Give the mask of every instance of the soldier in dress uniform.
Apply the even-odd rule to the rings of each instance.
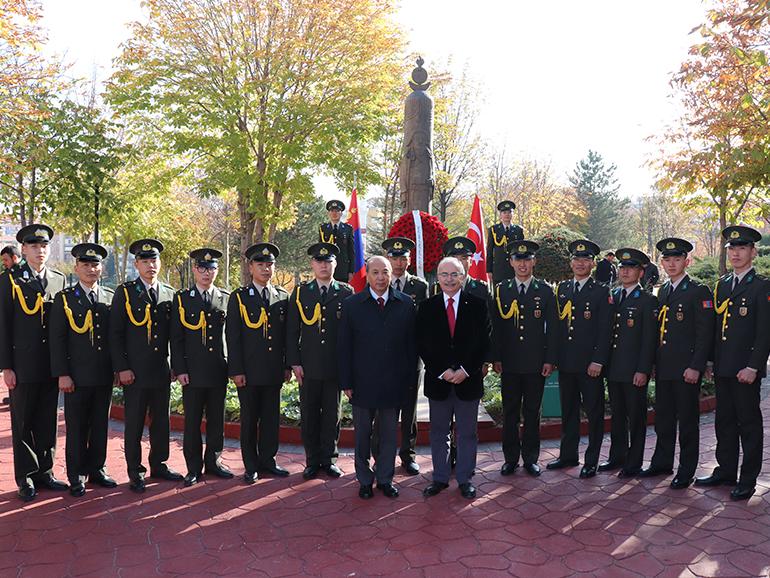
[[[36,488],[43,487],[64,492],[68,486],[54,477],[53,470],[57,430],[58,386],[50,371],[49,329],[50,309],[55,295],[65,287],[65,275],[46,266],[49,255],[49,243],[54,233],[50,227],[40,224],[31,224],[20,229],[16,238],[21,243],[25,260],[0,275],[0,364],[5,382],[10,392],[11,422],[15,477],[19,497],[24,501],[31,501],[36,495]]]
[[[467,237],[463,236],[456,236],[447,240],[442,247],[443,257],[455,257],[463,264],[466,274],[465,279],[465,283],[462,290],[483,300],[488,301],[490,297],[489,290],[489,286],[485,281],[473,278],[467,275],[471,265],[472,259],[477,249],[475,243]],[[434,283],[430,293],[435,295],[441,292],[439,283]]]
[[[150,446],[149,460],[151,477],[179,482],[184,477],[166,466],[169,455],[169,408],[171,376],[169,362],[169,343],[171,308],[175,293],[172,287],[157,280],[161,265],[162,242],[154,239],[140,239],[130,244],[129,251],[135,258],[135,266],[140,276],[117,287],[111,308],[110,327],[110,345],[113,367],[119,374],[119,381],[124,390],[125,416],[124,447],[131,490],[137,493],[145,492],[144,476],[147,470],[142,463],[141,442],[146,414],[152,416],[149,428]]]
[[[416,306],[428,297],[428,283],[423,279],[415,275],[411,275],[408,270],[411,260],[411,252],[415,247],[414,242],[408,238],[394,237],[383,240],[382,246],[392,267],[391,287],[410,296]],[[420,385],[419,377],[414,387],[409,390],[406,403],[401,409],[400,414],[401,442],[399,452],[402,467],[408,475],[417,475],[421,469],[415,459],[416,453],[417,427],[416,412],[418,393]],[[372,445],[373,455],[378,455],[378,429],[375,425],[373,434]],[[422,361],[418,359],[418,365],[416,369],[418,376],[424,371]]]
[[[524,239],[523,229],[518,225],[512,223],[512,213],[516,206],[514,202],[509,200],[503,200],[496,206],[500,216],[500,222],[495,224],[488,229],[487,234],[486,266],[488,272],[491,276],[491,282],[494,284],[514,277],[514,272],[509,262],[508,256],[512,251],[512,247],[515,242]]]
[[[699,399],[701,379],[706,367],[712,345],[714,317],[713,298],[708,288],[689,277],[686,270],[690,263],[689,255],[694,246],[687,240],[670,237],[659,241],[656,245],[661,254],[661,265],[670,279],[660,287],[658,294],[658,336],[656,360],[655,415],[656,447],[649,466],[641,471],[641,478],[673,473],[677,426],[678,426],[680,451],[678,471],[670,485],[674,489],[684,489],[692,483],[699,456]]]
[[[241,451],[245,469],[244,480],[248,485],[256,482],[260,471],[283,477],[289,475],[288,471],[275,463],[279,442],[280,408],[280,392],[283,383],[289,380],[290,374],[285,355],[286,339],[286,324],[289,294],[284,288],[270,284],[275,270],[275,262],[280,252],[278,247],[270,243],[257,243],[248,248],[245,253],[252,279],[251,283],[234,291],[230,299],[227,312],[226,337],[228,353],[228,374],[237,386],[241,412]]]
[[[342,213],[345,209],[345,204],[339,200],[329,200],[326,205],[330,220],[319,227],[319,241],[336,244],[340,250],[334,275],[334,279],[347,283],[351,282],[354,272],[355,255],[353,233],[353,227],[347,223],[341,222]]]
[[[649,262],[649,257],[641,251],[630,248],[622,248],[616,253],[620,261],[619,278],[620,284],[612,293],[613,336],[608,369],[606,374],[612,415],[609,460],[599,465],[598,471],[610,471],[620,468],[619,477],[637,476],[641,470],[646,432],[647,404],[647,387],[653,366],[657,333],[656,298],[642,289],[640,282],[643,272],[643,265]]]
[[[204,472],[225,479],[233,478],[233,474],[220,460],[224,442],[224,416],[227,381],[227,364],[224,345],[224,331],[229,292],[218,288],[214,284],[218,271],[218,260],[223,256],[220,251],[210,248],[201,248],[189,252],[193,265],[194,285],[187,290],[180,290],[174,298],[171,315],[171,351],[172,369],[182,387],[185,420],[183,444],[183,451],[187,467],[184,483],[187,488],[197,483]],[[204,412],[206,416],[206,447],[204,455],[201,434],[201,425]]]
[[[709,476],[697,478],[695,484],[701,486],[733,485],[737,482],[730,495],[732,500],[746,500],[753,496],[763,457],[763,419],[760,407],[760,383],[765,375],[770,341],[770,281],[757,274],[752,264],[757,255],[755,244],[761,240],[761,234],[752,228],[741,226],[730,226],[721,231],[727,246],[728,258],[733,270],[718,281],[715,291],[714,305],[716,316],[713,355],[713,374],[715,379],[717,400],[715,426],[717,440],[716,457],[718,465]],[[739,442],[743,452],[743,462],[738,473]]]
[[[608,286],[591,278],[591,272],[600,249],[595,243],[585,239],[573,241],[569,246],[571,257],[570,264],[574,277],[559,284],[556,290],[559,316],[559,337],[558,352],[559,386],[562,422],[562,431],[559,458],[547,464],[547,469],[559,469],[579,465],[578,450],[580,435],[580,415],[581,403],[588,419],[588,446],[585,453],[584,465],[580,472],[580,478],[592,477],[596,474],[604,429],[604,386],[601,373],[607,364],[610,346],[610,328],[611,324]]]
[[[540,412],[546,377],[550,375],[557,361],[558,319],[556,298],[549,284],[532,276],[536,261],[535,254],[540,245],[532,241],[522,239],[511,246],[510,263],[515,272],[515,278],[496,283],[491,315],[493,324],[493,338],[492,342],[495,371],[502,374],[501,386],[504,418],[503,431],[503,449],[505,461],[501,469],[501,475],[511,475],[518,466],[520,456],[523,460],[525,470],[532,476],[541,475],[538,463],[540,444]],[[518,434],[523,408],[524,436]]]
[[[75,259],[74,271],[79,280],[77,284],[62,291],[56,295],[52,309],[50,326],[52,375],[58,379],[59,390],[64,393],[64,410],[66,426],[66,464],[71,496],[80,497],[85,495],[85,481],[107,488],[113,488],[118,485],[105,471],[110,406],[113,386],[117,384],[116,375],[113,371],[108,341],[110,306],[114,294],[112,290],[99,284],[102,271],[102,260],[107,257],[107,248],[94,243],[81,243],[72,248],[71,253]]]
[[[340,477],[343,473],[336,464],[338,453],[337,445],[340,429],[341,393],[339,389],[337,359],[337,330],[342,311],[342,301],[354,292],[350,285],[334,280],[333,275],[339,250],[336,245],[328,243],[317,243],[308,248],[314,279],[295,288],[288,303],[286,354],[287,364],[291,366],[300,388],[301,433],[306,455],[306,467],[303,472],[304,479],[313,479],[321,469],[334,478]]]

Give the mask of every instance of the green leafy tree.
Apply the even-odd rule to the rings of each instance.
[[[568,248],[570,242],[583,238],[580,233],[561,227],[556,227],[535,240],[540,246],[537,255],[537,262],[535,268],[535,275],[551,283],[557,283],[572,276],[570,265],[570,254]]]

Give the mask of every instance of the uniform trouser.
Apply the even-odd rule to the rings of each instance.
[[[274,467],[279,444],[280,408],[280,398],[281,384],[272,386],[258,386],[252,385],[238,388],[241,415],[241,432],[240,439],[242,459],[247,473]]]
[[[647,404],[647,384],[643,387],[637,387],[632,383],[608,381],[608,387],[612,417],[611,422],[611,443],[609,457],[610,462],[621,465],[624,470],[631,473],[635,473],[641,470],[646,436]]]
[[[149,413],[150,420],[149,431],[150,446],[149,459],[151,474],[164,472],[167,468],[165,463],[169,456],[169,410],[170,386],[165,384],[160,386],[141,388],[130,385],[124,387],[125,418],[124,445],[128,475],[131,480],[146,473],[146,469],[142,464],[142,455],[141,442],[146,414]]]
[[[420,381],[424,376],[424,369],[418,371],[417,384],[414,388],[409,390],[406,395],[406,402],[400,409],[400,436],[399,457],[402,463],[407,463],[415,460],[416,453],[417,427],[417,416],[416,412],[418,395]],[[372,441],[372,451],[375,456],[378,452],[379,441],[378,438],[378,428],[374,426]]]
[[[478,440],[477,431],[477,423],[479,400],[460,400],[456,394],[452,387],[446,400],[429,399],[430,415],[430,438],[433,469],[433,482],[448,483],[451,471],[450,453],[450,433],[453,417],[455,417],[455,429],[457,448],[457,457],[455,473],[458,484],[463,484],[469,482],[476,466]]]
[[[763,450],[763,420],[760,408],[760,389],[761,379],[759,375],[752,384],[741,383],[735,378],[716,377],[716,408],[715,427],[717,440],[716,457],[718,464],[715,474],[726,479],[735,479],[738,473],[739,443],[742,447],[743,457],[739,481],[745,485],[754,486],[761,469]]]
[[[306,456],[306,465],[324,467],[335,463],[338,456],[337,444],[340,431],[341,394],[337,380],[312,379],[305,377],[300,388],[301,433]]]
[[[373,455],[377,464],[376,477],[378,485],[391,483],[394,475],[399,409],[395,408],[376,409],[360,407],[353,405],[353,417],[355,433],[355,465],[356,477],[361,485],[372,485],[375,475],[370,465],[370,457],[372,453],[371,439],[376,417],[379,443],[378,451]]]
[[[591,377],[586,372],[578,373],[559,371],[559,386],[562,421],[562,431],[559,458],[564,461],[578,461],[578,449],[580,437],[580,417],[581,401],[588,420],[588,446],[585,453],[584,461],[586,466],[597,466],[604,432],[604,392],[603,379],[599,377]]]
[[[200,476],[205,462],[206,468],[215,468],[223,450],[224,440],[224,415],[226,386],[202,387],[193,387],[186,385],[182,390],[185,418],[184,425],[183,452],[188,472]],[[204,411],[206,419],[206,448],[204,457],[201,427]]]
[[[103,476],[106,458],[110,406],[112,393],[112,383],[103,386],[91,387],[75,387],[74,391],[64,394],[64,411],[66,426],[66,445],[65,452],[67,476],[71,484],[85,482],[87,476]]]
[[[57,429],[58,387],[56,379],[41,382],[27,383],[18,383],[10,392],[11,422],[15,480],[19,487],[36,479],[53,475]]]
[[[506,463],[518,464],[520,455],[525,465],[534,464],[538,461],[540,445],[540,437],[539,433],[541,405],[543,396],[545,379],[541,374],[525,374],[503,373],[501,386],[504,419],[503,426],[503,441],[502,445]],[[524,426],[523,435],[520,439],[519,424],[522,418]]]
[[[675,443],[678,425],[680,454],[679,458],[678,475],[688,479],[693,477],[697,467],[699,452],[699,404],[700,382],[691,385],[683,380],[663,380],[657,379],[655,391],[655,419],[656,447],[649,466],[655,470],[673,470]]]

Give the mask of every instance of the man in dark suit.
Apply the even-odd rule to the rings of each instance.
[[[509,261],[509,255],[512,251],[512,247],[514,243],[524,238],[523,229],[518,225],[512,223],[512,213],[516,206],[514,202],[509,200],[503,200],[497,206],[500,218],[500,222],[493,225],[487,231],[487,238],[486,263],[487,271],[491,276],[491,282],[495,284],[514,277],[514,272]]]
[[[399,493],[393,482],[397,436],[398,413],[416,380],[415,305],[408,295],[390,288],[392,269],[388,260],[381,256],[373,256],[366,262],[368,288],[344,300],[338,339],[340,386],[352,403],[355,432],[355,462],[356,476],[360,484],[359,497],[366,499],[373,497],[372,485],[375,475],[370,466],[372,428],[376,416],[379,433],[379,450],[375,457],[377,486],[387,497],[395,498]]]
[[[336,244],[340,250],[334,275],[335,279],[342,282],[350,283],[354,274],[355,252],[352,226],[341,221],[342,213],[345,209],[345,204],[339,200],[329,200],[326,205],[330,220],[319,227],[319,242]]]
[[[76,261],[74,271],[79,280],[77,284],[62,291],[55,297],[51,317],[51,374],[58,379],[58,387],[64,394],[64,410],[66,425],[66,464],[71,496],[80,497],[85,495],[85,480],[107,488],[117,487],[117,483],[105,472],[110,404],[113,385],[117,383],[113,372],[109,348],[109,310],[114,291],[99,284],[102,268],[102,260],[107,257],[106,247],[92,243],[82,243],[73,247],[71,252]]]
[[[468,293],[486,301],[489,299],[489,286],[486,281],[470,277],[468,274],[472,259],[476,251],[476,246],[474,242],[467,237],[461,236],[455,236],[447,240],[442,247],[443,257],[456,257],[462,264],[465,271],[465,281],[461,291]],[[440,284],[435,282],[430,293],[435,295],[441,292]]]
[[[68,486],[54,477],[53,472],[57,429],[58,389],[56,380],[51,378],[49,340],[49,315],[54,296],[65,287],[65,275],[46,266],[49,255],[49,243],[54,231],[46,225],[32,224],[20,229],[16,239],[22,244],[25,261],[14,266],[0,276],[0,364],[5,382],[10,392],[11,422],[15,477],[19,496],[23,501],[31,501],[36,495],[36,488],[43,487],[64,492]]]
[[[541,406],[546,376],[550,375],[557,361],[558,317],[555,295],[547,283],[532,276],[536,261],[535,254],[540,245],[532,241],[522,240],[511,246],[510,262],[515,272],[515,278],[496,284],[492,317],[493,331],[492,345],[495,371],[502,374],[502,396],[504,417],[503,432],[503,449],[505,461],[501,469],[501,475],[511,475],[518,466],[519,456],[523,457],[524,469],[532,476],[539,476],[541,471],[538,462],[540,443],[539,431]],[[524,437],[518,435],[523,405]]]
[[[641,471],[646,432],[647,402],[647,388],[653,366],[657,333],[656,307],[658,302],[652,295],[643,290],[640,284],[644,264],[650,261],[647,255],[637,249],[625,248],[617,251],[620,260],[619,285],[612,293],[613,309],[613,333],[607,377],[610,402],[612,414],[609,460],[599,465],[598,471],[608,471],[620,468],[619,478],[635,476]]]
[[[289,306],[287,290],[271,284],[280,250],[273,243],[257,243],[248,248],[245,253],[252,279],[251,283],[234,291],[230,298],[227,313],[226,335],[228,354],[228,373],[237,386],[241,410],[241,453],[245,468],[244,481],[248,484],[256,483],[260,470],[283,478],[290,473],[275,463],[279,442],[280,414],[280,393],[282,385],[291,376],[285,358],[286,336],[286,319]]]
[[[690,263],[689,254],[694,245],[683,239],[668,237],[655,244],[661,255],[661,263],[669,279],[660,289],[658,295],[658,341],[656,359],[655,415],[656,447],[649,467],[641,471],[641,477],[669,474],[673,471],[677,426],[679,431],[680,454],[678,471],[670,485],[674,489],[684,489],[692,483],[699,456],[699,399],[701,378],[705,370],[712,345],[714,318],[713,296],[707,287],[690,278],[686,271]]]
[[[601,375],[607,364],[610,345],[610,319],[609,287],[591,278],[591,272],[600,248],[590,240],[577,240],[568,245],[571,256],[570,264],[574,277],[559,284],[557,291],[559,322],[558,366],[562,429],[559,458],[547,464],[547,469],[559,469],[579,465],[578,450],[580,438],[580,415],[581,403],[588,419],[588,444],[580,477],[587,478],[595,476],[604,432],[604,387]]]
[[[615,253],[612,251],[608,251],[603,259],[597,264],[595,276],[596,280],[611,287],[617,281],[617,270],[614,263],[615,257]]]
[[[393,237],[385,240],[382,244],[392,268],[391,287],[410,296],[417,306],[428,297],[428,283],[423,279],[408,272],[408,268],[410,264],[411,251],[415,248],[414,242],[407,238]],[[401,429],[401,440],[399,455],[403,469],[408,475],[417,475],[420,469],[415,459],[416,453],[417,427],[416,412],[419,383],[419,377],[409,393],[405,404],[401,409],[400,421]],[[378,454],[377,428],[375,427],[372,443],[373,454]],[[417,371],[419,375],[423,371],[422,362],[418,360]]]
[[[445,257],[439,264],[437,270],[442,293],[434,296],[419,305],[417,317],[417,351],[425,363],[425,377],[424,390],[430,404],[430,428],[433,480],[423,491],[425,496],[433,496],[447,488],[451,471],[450,448],[450,430],[454,416],[457,445],[456,477],[463,498],[473,499],[477,490],[470,481],[476,466],[478,405],[483,392],[483,370],[489,349],[491,329],[486,301],[461,291],[466,273],[461,263],[454,257]]]
[[[314,279],[295,288],[288,305],[286,336],[286,358],[299,383],[302,439],[306,455],[306,466],[302,476],[306,479],[313,479],[321,469],[334,478],[340,477],[343,473],[336,463],[338,456],[337,444],[340,430],[340,406],[341,398],[337,360],[337,336],[342,310],[342,301],[354,292],[350,285],[332,279],[339,249],[336,245],[328,243],[317,243],[308,248]]]
[[[188,290],[182,290],[177,293],[172,306],[171,321],[171,349],[172,369],[182,387],[183,402],[185,415],[183,451],[187,467],[184,485],[188,487],[197,483],[203,474],[204,463],[206,473],[222,478],[228,479],[233,477],[232,472],[220,462],[224,441],[224,416],[227,381],[227,364],[224,345],[224,331],[229,292],[217,288],[214,284],[218,270],[218,260],[223,256],[220,251],[210,248],[200,248],[189,253],[193,263],[194,285]],[[201,433],[201,425],[204,412],[206,416],[206,448],[204,457]]]
[[[716,456],[718,465],[710,475],[696,479],[695,485],[702,486],[733,485],[737,482],[730,495],[732,500],[747,500],[754,494],[763,459],[763,419],[760,407],[760,384],[765,375],[770,341],[770,281],[758,274],[752,265],[757,255],[756,245],[761,239],[761,234],[752,228],[741,226],[730,226],[721,231],[726,243],[732,272],[720,278],[716,288],[714,305],[717,318],[713,352],[713,374],[715,379],[717,400],[715,425],[717,441]],[[738,478],[739,442],[743,452],[743,460]]]
[[[111,308],[110,327],[110,345],[113,367],[119,374],[119,381],[124,390],[125,414],[124,448],[131,491],[142,494],[145,490],[144,476],[147,470],[142,464],[141,442],[146,415],[152,416],[149,429],[150,441],[150,477],[179,482],[184,477],[165,465],[169,455],[169,412],[170,390],[169,342],[171,307],[174,296],[174,288],[158,280],[161,264],[162,243],[154,239],[141,239],[129,245],[129,252],[134,255],[139,277],[117,287]]]

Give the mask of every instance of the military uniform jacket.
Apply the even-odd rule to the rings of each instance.
[[[576,297],[574,290],[575,286],[574,280],[564,281],[557,286],[557,299],[559,307],[559,323],[558,364],[560,370],[573,373],[585,373],[590,363],[597,363],[606,368],[610,347],[611,309],[609,287],[589,277]]]
[[[319,284],[314,280],[300,285],[295,288],[288,303],[286,357],[288,366],[302,365],[305,378],[333,381],[338,379],[337,337],[339,324],[342,314],[343,300],[354,292],[349,284],[333,281],[327,292],[326,300],[322,302]],[[313,321],[309,326],[305,321]]]
[[[262,299],[253,284],[235,290],[230,297],[227,311],[226,334],[228,354],[228,376],[246,375],[246,386],[275,386],[283,383],[287,366],[285,357],[286,327],[289,294],[284,288],[270,285],[269,290],[269,304],[263,305]]]
[[[757,370],[757,375],[762,377],[766,376],[766,366],[770,344],[770,282],[752,269],[748,271],[732,293],[733,273],[725,275],[717,282],[715,308],[716,314],[714,346],[714,374],[719,377],[735,377],[738,372],[744,368],[749,367]]]
[[[714,327],[714,314],[713,297],[707,287],[685,276],[680,281],[673,293],[669,296],[671,281],[664,283],[658,292],[658,345],[656,359],[656,378],[660,380],[683,380],[683,374],[686,369],[690,368],[703,373],[711,351]]]
[[[172,300],[176,294],[172,286],[158,282],[158,303],[153,307],[151,298],[142,280],[138,278],[118,286],[115,291],[111,308],[110,323],[110,348],[112,356],[113,368],[116,372],[132,370],[136,379],[129,387],[149,388],[154,387],[166,387],[170,384],[169,345],[170,324]]]
[[[54,377],[69,376],[73,379],[76,387],[112,387],[114,376],[109,344],[110,308],[114,293],[111,289],[99,285],[96,292],[97,302],[93,305],[81,285],[77,284],[57,294],[52,307],[50,328],[51,348],[51,372]]]
[[[402,292],[410,296],[415,303],[418,304],[428,298],[429,286],[427,282],[423,278],[408,273],[408,270],[405,274],[406,280],[404,286],[400,288]]]
[[[612,293],[613,306],[612,311],[613,320],[612,343],[607,378],[611,381],[631,383],[636,372],[645,373],[649,377],[652,371],[655,354],[657,334],[657,299],[643,290],[638,284],[627,296],[623,303],[618,304],[622,293],[622,287],[616,288]]]
[[[488,284],[484,281],[469,277],[466,277],[466,281],[462,289],[462,291],[481,299],[488,301],[490,297]],[[440,294],[441,290],[439,283],[437,282],[433,284],[430,294],[435,295]]]
[[[523,230],[519,225],[511,224],[507,233],[505,231],[502,223],[498,223],[488,228],[487,233],[486,266],[487,272],[492,274],[495,283],[501,282],[505,279],[509,279],[515,276],[509,261],[508,250],[509,245],[524,238]]]
[[[0,275],[0,369],[12,369],[17,373],[17,383],[32,383],[50,380],[49,320],[54,296],[65,288],[66,277],[61,273],[46,267],[47,284],[45,290],[27,263],[22,262]]]
[[[227,383],[227,365],[224,338],[225,320],[229,296],[228,292],[213,286],[211,304],[207,307],[198,289],[194,286],[187,290],[182,290],[176,293],[171,307],[171,358],[173,371],[175,375],[189,374],[189,387],[224,387]]]
[[[550,286],[543,281],[532,277],[528,291],[522,297],[519,293],[515,278],[496,284],[491,313],[493,332],[492,344],[494,361],[502,361],[503,372],[518,374],[540,374],[545,363],[557,364],[558,320],[556,298]]]
[[[325,222],[320,226],[319,235],[319,241],[333,243],[338,246],[340,252],[337,258],[337,266],[335,270],[334,278],[347,283],[348,275],[354,273],[353,268],[355,261],[353,230],[351,224],[340,222],[338,225],[338,232],[336,236],[333,233],[333,226],[331,222]]]

